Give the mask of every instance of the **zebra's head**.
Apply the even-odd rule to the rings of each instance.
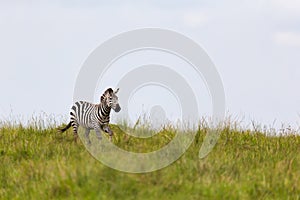
[[[119,88],[114,91],[113,90],[112,88],[108,88],[101,97],[101,102],[104,102],[107,106],[112,108],[115,112],[119,112],[121,109],[121,108],[118,102],[118,99],[117,95],[116,95],[119,90]]]

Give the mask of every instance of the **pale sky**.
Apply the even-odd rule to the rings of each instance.
[[[234,0],[209,2],[192,0],[184,1],[171,0],[163,1],[104,1],[88,0],[86,1],[38,1],[20,1],[0,2],[0,88],[1,92],[0,105],[0,118],[5,119],[12,113],[16,116],[30,116],[35,113],[45,112],[51,114],[67,116],[72,103],[73,93],[76,78],[83,63],[90,53],[100,44],[115,35],[129,30],[147,27],[156,27],[174,30],[191,38],[203,47],[214,63],[222,79],[225,90],[226,100],[226,112],[233,116],[244,117],[244,122],[249,123],[252,119],[266,125],[271,125],[275,119],[278,127],[281,123],[290,124],[295,127],[300,127],[300,1],[296,0]]]

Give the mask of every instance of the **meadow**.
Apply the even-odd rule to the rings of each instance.
[[[199,149],[209,129],[206,125],[200,124],[196,131],[195,139],[185,154],[168,167],[151,173],[135,174],[122,172],[109,168],[91,156],[81,141],[74,143],[71,129],[62,134],[58,133],[54,127],[42,128],[42,122],[33,123],[27,126],[2,122],[0,128],[0,199],[154,199],[250,199],[300,199],[300,136],[295,133],[291,134],[279,133],[275,136],[269,135],[261,129],[251,130],[237,128],[231,122],[223,126],[219,140],[211,153],[203,159],[198,158]],[[123,149],[139,152],[153,151],[160,148],[169,142],[174,136],[174,130],[170,128],[163,129],[155,137],[146,139],[138,139],[123,133],[117,125],[111,125],[115,135],[113,142]]]

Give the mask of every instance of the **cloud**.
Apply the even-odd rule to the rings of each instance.
[[[299,11],[300,5],[300,1],[298,0],[272,0],[274,1],[270,1],[270,3],[277,7],[284,8],[282,9],[292,10]]]
[[[183,20],[184,24],[185,24],[190,27],[195,28],[203,25],[207,23],[208,21],[208,17],[205,13],[201,12],[187,12],[187,13],[183,15]]]
[[[276,44],[287,46],[295,46],[300,47],[300,33],[294,32],[278,32],[274,34],[273,39]]]
[[[299,17],[300,15],[300,11],[299,13],[300,7],[300,1],[298,0],[272,0],[270,1],[267,2],[269,3],[265,4],[269,7],[271,7],[273,14],[281,14],[285,15],[289,17]]]

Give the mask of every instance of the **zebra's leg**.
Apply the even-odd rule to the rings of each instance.
[[[95,128],[95,130],[98,140],[101,140],[102,138],[101,133],[101,129],[99,128]]]
[[[85,132],[85,136],[87,144],[90,145],[91,143],[89,136],[90,130],[89,128],[86,128]]]
[[[78,123],[76,121],[72,121],[73,132],[74,136],[74,140],[77,144],[78,134]]]
[[[112,141],[113,132],[112,131],[108,125],[105,125],[102,127],[103,131],[104,131],[109,134],[109,141]]]
[[[101,132],[101,127],[99,123],[97,122],[93,124],[93,129],[95,130],[97,138],[99,139],[97,140],[101,140],[102,139]]]

